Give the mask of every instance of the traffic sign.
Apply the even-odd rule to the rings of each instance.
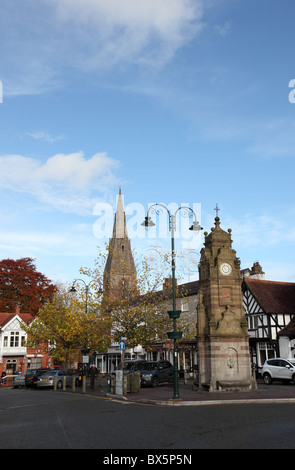
[[[123,340],[122,339],[119,343],[119,348],[120,350],[124,350],[125,348],[125,341]]]

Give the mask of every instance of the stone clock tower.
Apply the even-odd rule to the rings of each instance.
[[[249,349],[249,340],[247,324],[244,312],[242,297],[240,271],[240,260],[236,256],[236,251],[232,249],[231,229],[226,232],[220,228],[220,218],[215,217],[215,227],[211,229],[211,233],[205,232],[205,242],[201,252],[201,256],[199,268],[199,280],[200,284],[197,327],[199,376],[199,386],[203,389],[207,389],[211,391],[224,390],[250,390],[256,387],[256,382],[252,379]]]

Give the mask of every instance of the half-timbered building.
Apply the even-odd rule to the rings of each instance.
[[[279,356],[280,354],[278,338],[278,333],[290,323],[291,319],[295,317],[295,283],[280,282],[245,278],[242,283],[243,299],[245,313],[248,324],[249,340],[252,362],[261,368],[266,359]]]

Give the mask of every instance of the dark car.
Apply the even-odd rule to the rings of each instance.
[[[141,386],[148,386],[157,387],[160,383],[173,381],[173,365],[169,361],[165,360],[159,361],[146,361],[139,365],[138,369],[141,375]]]
[[[41,368],[39,369],[32,369],[28,371],[27,372],[25,378],[25,385],[27,388],[32,387],[36,387],[37,385],[37,379],[43,374],[49,371],[49,369],[47,368]]]
[[[123,371],[125,373],[130,373],[138,371],[140,366],[147,361],[143,360],[126,360],[125,362],[124,360]],[[113,374],[117,373],[116,372],[116,370],[121,370],[121,363],[119,363],[119,364],[112,373]]]

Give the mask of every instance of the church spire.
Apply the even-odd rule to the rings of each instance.
[[[114,220],[113,235],[109,242],[109,251],[104,273],[104,292],[113,298],[118,298],[123,293],[122,286],[124,286],[124,290],[133,288],[136,283],[136,269],[131,248],[131,244],[127,232],[126,219],[125,215],[122,191],[120,185],[119,190],[119,194],[117,198],[117,206]]]
[[[113,230],[113,238],[122,238],[128,237],[126,223],[126,219],[124,209],[123,197],[121,193],[121,186],[119,186],[119,194],[117,197],[117,204],[115,218]]]

